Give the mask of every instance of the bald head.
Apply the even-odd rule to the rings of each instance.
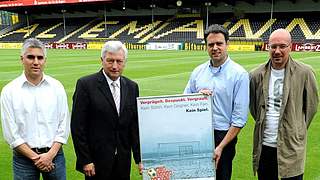
[[[269,48],[270,46],[269,53],[271,61],[271,66],[275,69],[284,69],[289,59],[289,54],[291,51],[292,46],[291,43],[291,36],[289,32],[287,30],[283,29],[277,29],[270,35],[269,40]]]
[[[291,36],[289,32],[290,31],[288,31],[285,29],[278,29],[274,31],[273,31],[269,38],[269,44],[271,41],[271,45],[273,41],[279,41],[277,40],[285,41],[288,43],[286,44],[291,44]]]

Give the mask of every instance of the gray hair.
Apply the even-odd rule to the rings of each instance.
[[[45,46],[41,41],[35,38],[28,38],[30,39],[26,39],[23,44],[22,47],[21,52],[21,56],[22,56],[27,52],[25,51],[29,48],[38,48],[42,50],[44,54],[45,57],[47,57],[47,54]]]
[[[101,51],[101,58],[104,59],[107,52],[111,52],[113,53],[118,52],[121,48],[124,52],[125,60],[125,62],[127,61],[127,57],[128,51],[124,44],[122,42],[118,41],[107,41],[104,45]]]

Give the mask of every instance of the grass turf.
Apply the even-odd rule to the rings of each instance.
[[[140,96],[179,94],[182,93],[191,72],[196,66],[206,61],[208,57],[205,51],[147,51],[140,50],[136,51],[129,51],[128,62],[125,70],[124,75],[138,82],[140,89]],[[68,100],[70,111],[72,102],[71,98],[74,91],[76,80],[82,76],[93,73],[99,70],[101,66],[99,57],[100,51],[96,50],[49,50],[48,55],[47,66],[44,72],[61,81],[65,88],[68,96]],[[252,169],[252,160],[251,156],[252,150],[252,137],[254,121],[249,117],[247,124],[242,130],[238,138],[237,151],[233,165],[233,174],[232,179],[237,180],[243,180],[258,179],[253,176]],[[320,127],[319,114],[316,114],[312,124],[308,131],[308,142],[307,157],[304,177],[307,180],[320,180],[320,172],[318,169],[320,162],[320,151],[319,140],[317,131]],[[22,66],[19,59],[20,50],[14,50],[0,49],[0,89],[11,80],[18,76],[22,73]],[[229,52],[231,57],[249,71],[267,60],[268,56],[268,52]],[[12,152],[0,134],[0,166],[1,171],[0,180],[8,180],[12,179]],[[71,138],[69,138],[68,144],[64,146],[67,169],[67,179],[72,180],[83,179],[83,175],[75,171],[75,156]],[[312,66],[317,74],[319,84],[320,74],[320,53],[310,52],[292,53],[292,57]],[[136,180],[141,179],[134,164],[132,166],[131,179]],[[2,135],[1,127],[0,133]]]

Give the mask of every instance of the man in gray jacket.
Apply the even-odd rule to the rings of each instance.
[[[270,58],[267,63],[262,65],[250,73],[250,111],[255,121],[253,154],[253,168],[254,172],[258,172],[258,180],[277,180],[278,178],[294,180],[302,180],[303,178],[306,152],[307,130],[317,110],[318,100],[317,88],[315,75],[311,67],[299,62],[293,60],[289,54],[292,46],[290,33],[284,29],[277,29],[270,35],[269,42],[269,52]]]

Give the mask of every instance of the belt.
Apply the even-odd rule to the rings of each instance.
[[[46,147],[42,148],[31,148],[32,150],[38,154],[48,153],[47,152],[51,149],[49,147]]]

